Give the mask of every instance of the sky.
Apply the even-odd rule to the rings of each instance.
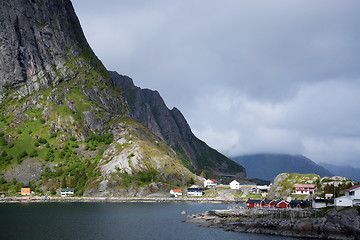
[[[301,154],[315,161],[360,167],[360,2],[356,0],[271,0],[103,0],[72,0],[86,37],[92,48],[107,68],[132,78],[137,86],[159,91],[169,109],[176,107],[182,112],[196,136],[228,157],[257,153],[274,153]]]

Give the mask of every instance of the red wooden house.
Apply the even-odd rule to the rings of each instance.
[[[288,202],[284,200],[279,200],[275,202],[275,206],[278,208],[286,208],[290,207],[289,202]]]
[[[246,202],[246,207],[251,208],[258,207],[262,206],[261,205],[262,200],[256,199],[248,199]]]

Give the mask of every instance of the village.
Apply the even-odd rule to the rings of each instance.
[[[347,207],[360,206],[360,186],[353,186],[344,190],[344,195],[334,198],[334,194],[324,194],[325,198],[317,197],[317,190],[315,184],[294,184],[293,191],[290,196],[285,199],[282,198],[278,199],[267,199],[267,196],[272,184],[268,185],[241,185],[238,181],[234,180],[228,185],[219,184],[219,182],[213,179],[208,179],[204,181],[203,187],[196,185],[187,188],[187,197],[203,197],[209,189],[228,189],[242,193],[240,199],[246,199],[245,206],[248,208],[272,208],[295,209],[313,208],[318,209],[324,208],[328,206],[341,207]],[[170,192],[170,196],[175,198],[183,196],[183,191],[180,189],[172,189]],[[333,177],[335,180],[342,179],[341,177]]]
[[[322,194],[315,184],[297,183],[293,184],[290,194],[285,197],[275,198],[269,197],[269,191],[274,191],[274,187],[272,183],[267,185],[255,184],[240,184],[238,180],[233,180],[228,184],[224,185],[213,179],[205,179],[202,185],[194,185],[190,186],[185,189],[171,189],[168,196],[157,196],[163,199],[176,200],[204,200],[215,201],[215,200],[227,202],[242,203],[245,208],[271,208],[294,209],[310,209],[308,208],[319,209],[329,206],[340,207],[347,207],[360,206],[360,186],[351,183],[349,188],[344,189],[341,193],[341,195],[334,198],[334,193],[324,193],[324,188]],[[47,198],[51,195],[63,198],[75,196],[75,188],[61,188],[56,190],[52,193],[44,194],[43,197]],[[29,199],[37,195],[31,186],[23,186],[18,194],[25,199]],[[323,184],[323,188],[332,185],[339,187],[341,183],[337,180],[348,180],[339,176],[326,179]],[[0,198],[4,199],[6,193],[2,193]],[[335,182],[328,182],[333,179]],[[155,197],[150,195],[150,199]]]

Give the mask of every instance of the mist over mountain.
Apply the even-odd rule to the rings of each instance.
[[[283,173],[294,173],[309,174],[311,173],[320,175],[322,177],[327,176],[331,176],[335,175],[323,167],[318,165],[310,159],[300,155],[276,154],[254,154],[252,155],[247,155],[231,158],[236,162],[240,164],[246,168],[247,176],[253,178],[258,178],[266,180],[273,180],[278,174]]]

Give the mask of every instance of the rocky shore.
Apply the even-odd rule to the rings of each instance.
[[[200,223],[200,226],[205,227],[223,228],[225,231],[229,231],[250,233],[265,234],[292,237],[319,239],[360,239],[360,218],[358,210],[354,208],[338,210],[332,209],[326,211],[304,210],[267,209],[253,210],[235,208],[227,210],[216,210],[189,216],[190,220],[186,221]]]
[[[4,203],[33,202],[179,202],[210,203],[240,203],[239,201],[227,200],[223,200],[216,198],[186,198],[188,197],[181,198],[159,197],[100,197],[44,197],[34,196],[32,197],[8,197],[0,198],[0,203]]]

